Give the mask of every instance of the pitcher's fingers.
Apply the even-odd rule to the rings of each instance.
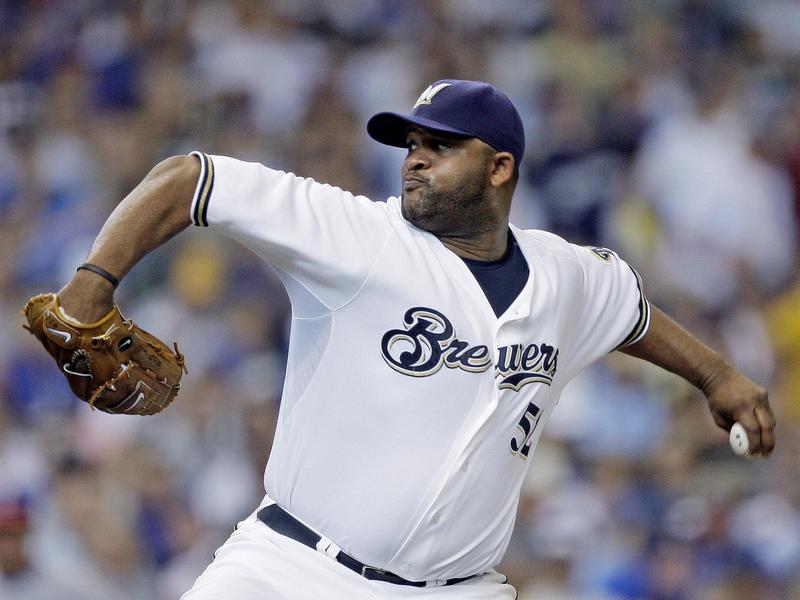
[[[770,454],[774,450],[775,438],[774,430],[776,422],[771,410],[768,405],[758,405],[754,410],[755,417],[760,427],[761,445],[761,451],[765,456]]]
[[[761,427],[758,420],[755,415],[755,410],[749,412],[745,411],[739,413],[737,420],[744,428],[747,433],[749,444],[749,455],[755,455],[761,454],[762,446]]]

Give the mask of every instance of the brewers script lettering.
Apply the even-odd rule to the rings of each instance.
[[[381,338],[381,353],[385,361],[395,370],[408,376],[421,377],[433,375],[443,366],[474,372],[484,372],[492,366],[491,352],[486,345],[472,345],[457,338],[452,324],[446,316],[437,310],[425,307],[412,307],[403,316],[404,329],[388,330]],[[517,391],[527,384],[535,382],[551,385],[557,369],[558,349],[545,343],[504,345],[496,350],[495,373],[499,389],[510,389]]]

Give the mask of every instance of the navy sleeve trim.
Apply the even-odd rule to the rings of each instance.
[[[208,227],[207,214],[209,201],[213,190],[214,182],[214,164],[210,157],[205,153],[194,151],[189,154],[198,157],[201,163],[201,171],[192,201],[190,212],[192,222],[195,226],[202,227]]]
[[[616,349],[624,348],[633,344],[640,340],[648,330],[650,322],[650,304],[643,291],[643,286],[641,278],[637,271],[628,265],[635,277],[637,284],[639,295],[639,317],[635,325],[632,330],[628,335]]]

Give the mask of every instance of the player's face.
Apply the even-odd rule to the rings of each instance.
[[[494,152],[487,144],[475,138],[464,139],[413,127],[407,134],[408,153],[401,169],[402,183],[402,213],[405,218],[418,227],[440,236],[455,235],[470,235],[482,230],[489,221],[487,211],[491,210],[487,195],[489,184],[488,170],[489,158]]]

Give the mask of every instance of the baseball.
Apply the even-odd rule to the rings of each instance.
[[[735,422],[730,431],[729,438],[730,445],[735,454],[741,456],[745,456],[749,454],[749,440],[745,429],[739,422]]]

